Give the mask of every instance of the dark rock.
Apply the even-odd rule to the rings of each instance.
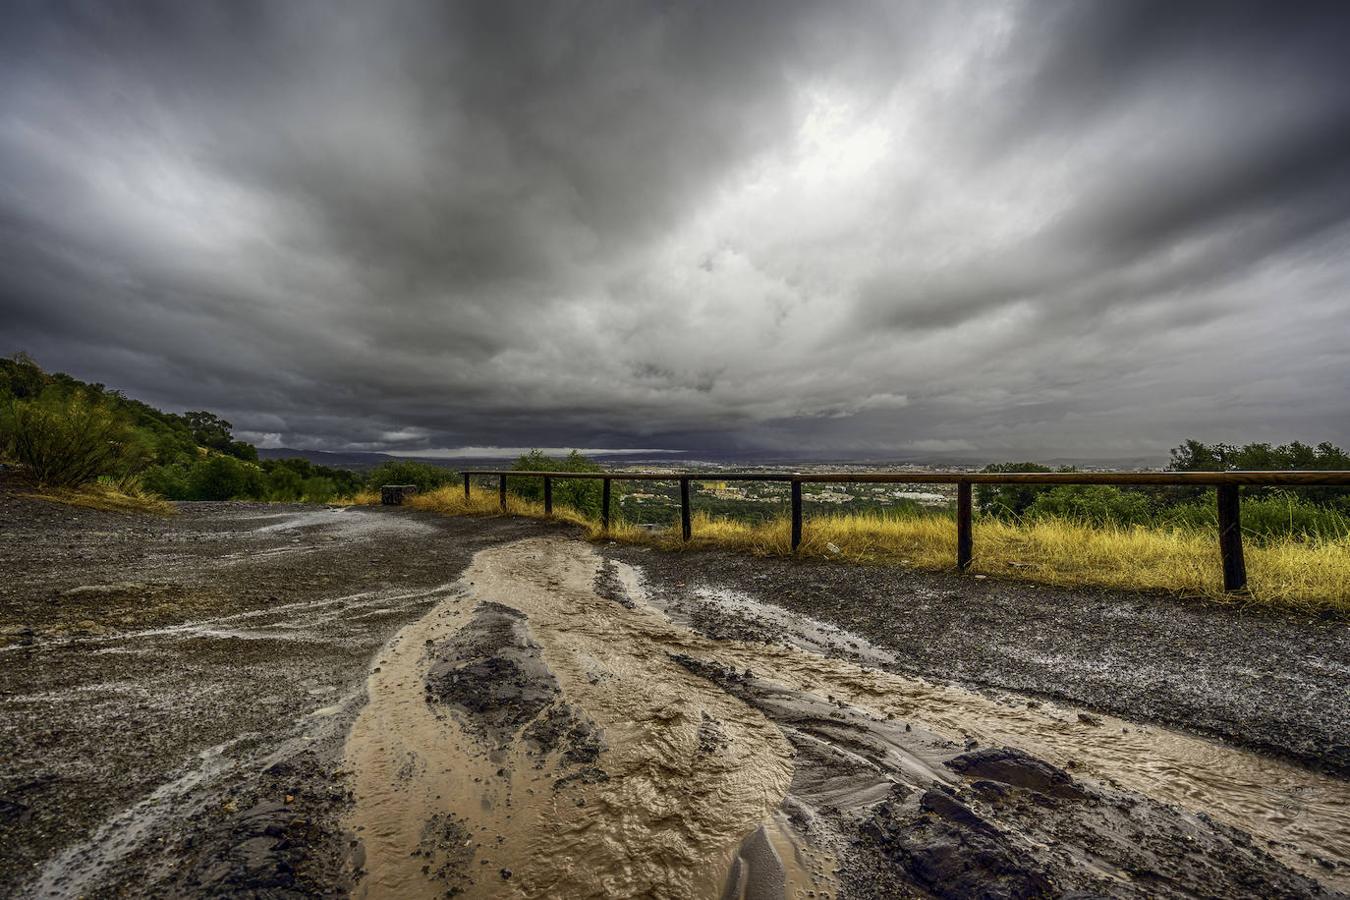
[[[948,767],[965,776],[991,780],[1061,798],[1080,799],[1086,795],[1068,773],[1020,750],[1006,748],[986,748],[964,753],[947,761]]]

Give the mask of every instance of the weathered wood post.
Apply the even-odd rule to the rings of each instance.
[[[467,501],[470,497],[470,475],[466,473],[463,476],[464,496]]]
[[[968,569],[972,560],[973,541],[972,526],[972,484],[968,481],[959,481],[958,485],[957,498],[957,565],[959,570],[964,571]]]
[[[544,476],[543,483],[545,514],[551,517],[553,504],[552,497],[552,480],[549,476]]]
[[[499,478],[499,501],[501,510],[505,511],[507,508],[507,475],[501,474]]]
[[[1217,487],[1217,504],[1219,531],[1219,540],[1223,571],[1224,587],[1225,592],[1241,592],[1247,590],[1247,578],[1241,533],[1239,484],[1224,484]]]
[[[802,533],[802,485],[800,480],[794,478],[791,483],[791,548],[794,553],[801,543]]]
[[[611,482],[611,478],[602,478],[602,530],[606,533],[608,533],[610,526]]]
[[[680,482],[682,538],[685,542],[690,540],[692,532],[691,524],[690,481],[689,477],[681,477]]]

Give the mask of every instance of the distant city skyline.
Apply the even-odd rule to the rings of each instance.
[[[899,459],[1161,459],[1181,440],[1350,442],[1350,8],[1343,4],[1208,2],[425,4],[10,4],[0,43],[0,353],[29,352],[45,367],[106,384],[165,409],[212,409],[258,446],[442,456],[578,446],[595,452]]]

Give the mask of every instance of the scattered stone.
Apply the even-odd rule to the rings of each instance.
[[[1084,792],[1067,773],[1021,750],[1004,748],[985,748],[964,753],[947,761],[945,766],[967,777],[996,781],[1057,797],[1077,799],[1084,796]]]

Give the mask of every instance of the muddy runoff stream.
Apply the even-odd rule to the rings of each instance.
[[[882,671],[887,654],[847,634],[844,653],[825,655],[837,640],[817,624],[739,594],[699,599],[749,622],[761,616],[781,627],[774,643],[701,635],[684,611],[665,608],[646,594],[639,570],[604,559],[585,542],[549,536],[482,550],[446,600],[401,632],[376,656],[368,682],[369,701],[351,729],[345,752],[356,801],[347,823],[359,842],[357,896],[666,897],[1031,896],[1080,891],[1123,895],[1322,896],[1350,884],[1350,793],[1343,782],[1205,739],[1011,697],[995,698]]]

